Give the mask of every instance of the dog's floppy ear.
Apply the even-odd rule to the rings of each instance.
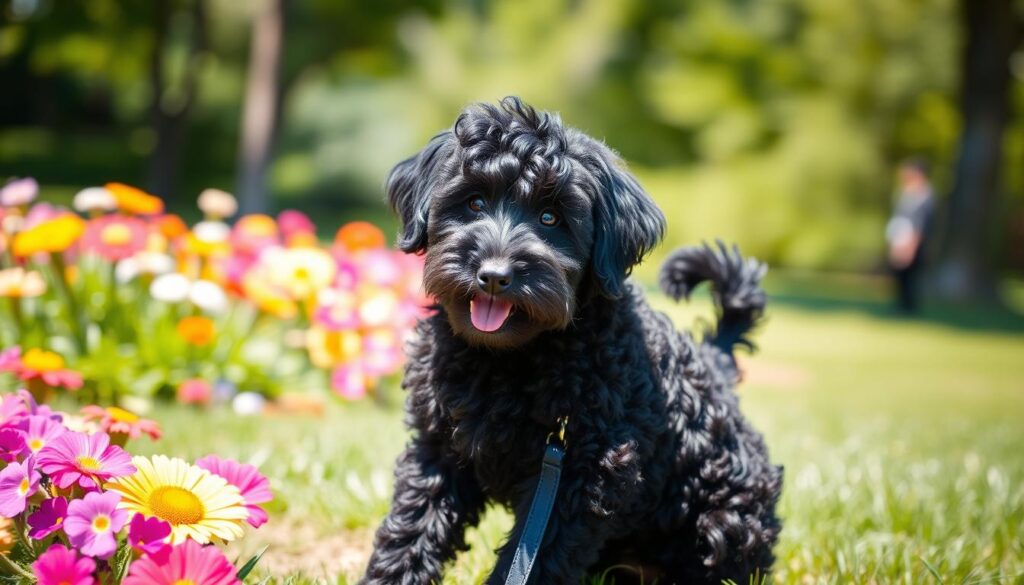
[[[595,232],[591,263],[593,276],[598,289],[604,295],[610,298],[617,298],[622,294],[624,281],[633,268],[663,237],[666,223],[664,216],[653,200],[624,168],[621,160],[604,145],[595,142],[596,149],[594,167],[597,180],[597,190],[594,203]]]
[[[451,149],[451,131],[446,131],[437,135],[417,154],[399,163],[391,170],[386,183],[386,192],[390,206],[399,216],[403,226],[398,241],[398,246],[403,252],[416,253],[424,251],[427,245],[427,224],[431,193],[440,170],[447,158]]]

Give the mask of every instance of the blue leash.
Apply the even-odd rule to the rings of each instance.
[[[568,421],[566,417],[559,419],[560,429],[557,442],[553,441],[554,433],[549,435],[542,463],[540,475],[523,531],[518,542],[505,585],[526,585],[541,545],[555,501],[562,468],[562,463],[565,453],[565,429]]]

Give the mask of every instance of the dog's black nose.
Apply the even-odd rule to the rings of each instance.
[[[511,284],[513,279],[513,273],[511,265],[506,262],[498,260],[485,260],[477,273],[477,282],[481,289],[490,294],[495,294],[506,291]]]

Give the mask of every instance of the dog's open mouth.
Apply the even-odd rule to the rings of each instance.
[[[505,300],[485,294],[480,293],[470,301],[470,318],[474,327],[483,332],[493,332],[499,329],[504,324],[511,312],[512,304]]]

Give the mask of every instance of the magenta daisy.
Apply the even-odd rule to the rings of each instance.
[[[128,543],[135,550],[148,554],[158,554],[165,548],[169,546],[168,541],[172,531],[171,524],[157,517],[147,517],[137,512],[132,518],[129,526]]]
[[[259,472],[255,466],[227,459],[223,459],[215,455],[209,455],[196,461],[197,466],[223,478],[229,483],[238,488],[244,501],[249,514],[247,520],[254,528],[258,528],[268,521],[268,515],[258,504],[269,502],[273,497],[268,479]]]
[[[23,431],[12,428],[4,428],[0,430],[0,460],[9,463],[15,461],[26,449]]]
[[[29,535],[32,539],[41,540],[61,529],[67,516],[68,506],[67,500],[61,497],[44,500],[40,505],[39,509],[28,517]]]
[[[38,578],[38,585],[93,585],[95,581],[92,575],[96,567],[95,562],[87,557],[79,557],[78,553],[59,544],[54,544],[32,564],[33,573]]]
[[[69,538],[70,544],[87,555],[105,559],[115,552],[117,545],[116,535],[127,522],[131,512],[118,508],[121,498],[117,492],[89,492],[81,499],[74,500],[68,505],[67,518],[64,523],[64,529]]]
[[[34,468],[34,462],[31,457],[23,462],[12,462],[0,472],[0,517],[13,518],[25,510],[28,497],[35,493],[38,488],[41,476]]]
[[[39,454],[38,458],[40,469],[51,477],[55,484],[62,489],[69,487],[76,483],[83,488],[98,487],[102,481],[135,473],[136,469],[132,463],[131,456],[118,446],[110,444],[110,438],[106,433],[98,432],[91,435],[70,431],[51,441]]]
[[[204,546],[190,539],[174,547],[165,555],[145,556],[131,564],[129,575],[123,580],[122,585],[174,585],[185,583],[196,585],[242,585],[237,577],[235,568],[219,549],[213,546]]]
[[[68,431],[64,425],[50,417],[41,415],[31,415],[22,419],[17,427],[23,432],[25,448],[33,455],[37,454],[52,441]]]

